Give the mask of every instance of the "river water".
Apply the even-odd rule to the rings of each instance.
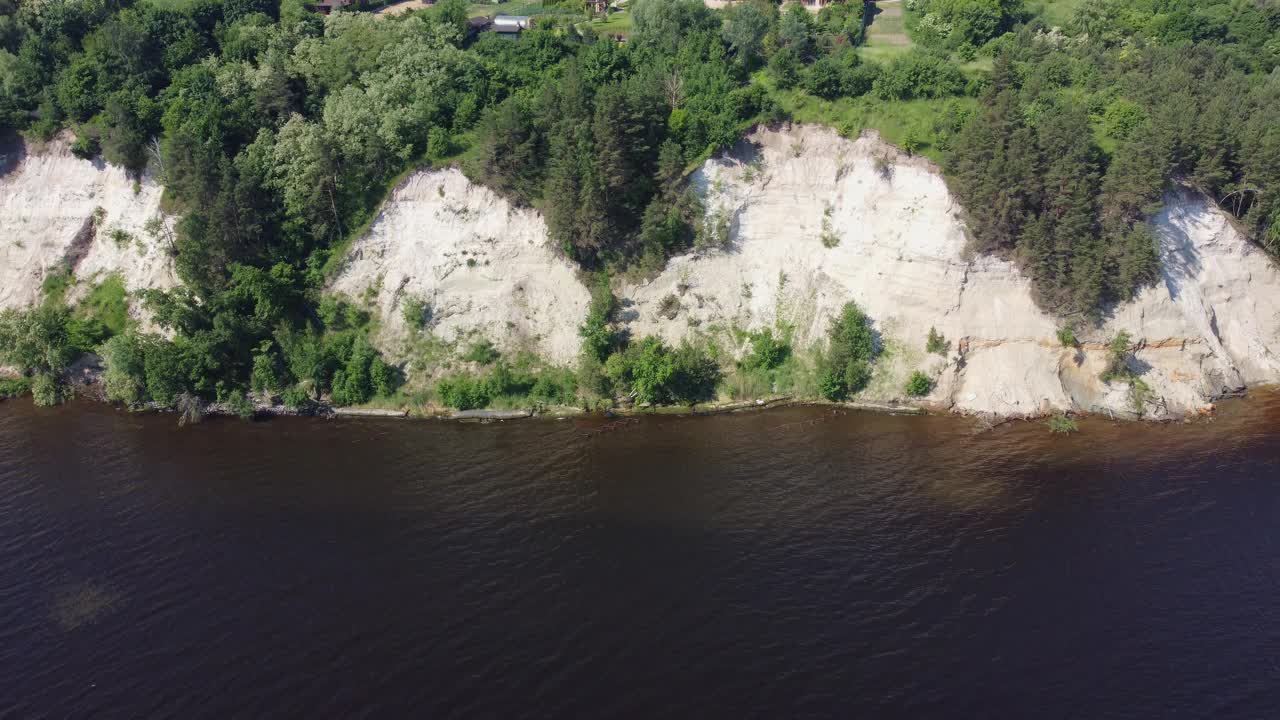
[[[1041,424],[1019,422],[981,433],[966,419],[888,416],[804,408],[708,418],[598,419],[466,425],[426,421],[218,420],[179,429],[171,415],[131,415],[92,403],[39,411],[28,400],[0,403],[0,718],[152,718],[659,718],[913,717],[918,718],[1280,718],[1280,397],[1226,403],[1214,422],[1154,427],[1088,420],[1074,437],[1051,436]]]

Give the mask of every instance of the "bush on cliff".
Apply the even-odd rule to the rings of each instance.
[[[922,397],[929,394],[932,390],[934,386],[933,380],[926,374],[920,371],[914,371],[908,379],[904,387],[906,394],[911,397]]]
[[[527,409],[535,409],[547,406],[573,405],[577,398],[578,381],[575,373],[567,369],[541,366],[536,359],[527,354],[519,354],[513,361],[499,360],[491,366],[486,374],[478,375],[467,373],[447,376],[436,383],[436,395],[443,405],[460,410],[478,409],[496,405]]]
[[[824,398],[833,401],[842,401],[865,388],[871,377],[871,366],[879,352],[877,340],[869,319],[855,302],[849,302],[843,308],[840,315],[832,321],[828,334],[828,346],[818,359],[818,376],[819,391]]]
[[[693,404],[714,399],[722,372],[715,360],[688,342],[673,350],[658,338],[647,337],[608,357],[604,370],[618,392],[629,395],[639,404]]]

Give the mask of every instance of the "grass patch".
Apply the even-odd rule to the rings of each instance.
[[[112,274],[94,286],[79,306],[78,314],[99,320],[114,334],[124,333],[129,321],[128,295],[120,275]]]
[[[913,46],[909,45],[862,45],[857,50],[857,54],[862,60],[882,64],[887,64],[894,59],[909,53]]]
[[[67,291],[74,285],[74,279],[69,269],[64,264],[60,264],[55,267],[49,269],[49,273],[42,282],[42,293],[46,301],[58,305],[64,304]]]
[[[598,34],[612,34],[629,35],[632,29],[632,18],[628,11],[609,12],[608,17],[592,19],[587,25]]]
[[[1050,418],[1046,423],[1052,433],[1057,434],[1069,434],[1078,432],[1079,428],[1075,420],[1065,415],[1057,415]]]
[[[856,98],[841,98],[829,101],[810,95],[801,89],[778,90],[764,73],[757,73],[754,81],[766,87],[777,102],[796,122],[824,124],[834,128],[847,137],[854,138],[864,129],[876,129],[886,141],[900,147],[915,146],[915,152],[937,162],[942,162],[943,153],[936,145],[937,137],[934,125],[948,104],[955,103],[964,108],[976,110],[978,100],[966,97],[888,101],[866,95]]]

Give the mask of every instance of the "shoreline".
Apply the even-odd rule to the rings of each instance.
[[[988,429],[1016,421],[1040,421],[1059,416],[1077,419],[1100,417],[1116,422],[1155,424],[1172,424],[1211,420],[1217,415],[1219,403],[1225,400],[1247,399],[1256,392],[1280,391],[1280,384],[1262,383],[1219,395],[1206,409],[1180,416],[1147,416],[1075,409],[1049,413],[1020,414],[966,413],[926,400],[914,402],[836,402],[783,395],[774,395],[742,401],[700,403],[691,406],[669,405],[600,409],[566,406],[456,410],[431,406],[389,408],[336,406],[316,401],[305,407],[290,408],[282,404],[253,403],[252,413],[246,415],[225,404],[211,403],[200,406],[199,417],[236,417],[248,420],[282,417],[316,417],[326,419],[370,419],[431,420],[478,423],[503,422],[513,420],[558,420],[597,416],[604,419],[655,416],[683,417],[710,416],[800,407],[826,408],[891,415],[948,416],[973,420]],[[78,378],[72,371],[66,379],[70,396],[89,400],[131,412],[178,413],[178,408],[149,402],[135,407],[124,407],[106,399],[98,376],[82,370]],[[14,377],[12,373],[0,367],[0,377]]]
[[[652,406],[598,410],[567,406],[545,408],[443,410],[424,408],[408,408],[336,407],[320,403],[304,408],[289,408],[283,405],[255,405],[251,415],[242,415],[224,404],[212,403],[201,407],[200,418],[221,417],[253,420],[283,417],[311,417],[323,419],[394,420],[440,421],[483,424],[516,420],[559,420],[583,418],[620,419],[650,417],[703,417],[794,408],[813,408],[895,415],[951,417],[975,421],[988,430],[1010,423],[1042,421],[1060,415],[1076,419],[1103,418],[1116,422],[1156,425],[1183,424],[1214,420],[1218,410],[1217,402],[1205,412],[1176,418],[1120,416],[1105,412],[1073,411],[1036,415],[1003,415],[960,413],[923,403],[917,405],[867,402],[834,402],[785,396],[721,403],[706,403],[689,406]],[[132,413],[178,414],[176,407],[162,407],[151,402],[131,409],[106,400],[95,385],[75,385],[71,396]],[[1266,384],[1222,396],[1219,400],[1249,400],[1253,395],[1252,391],[1280,391],[1280,385]]]

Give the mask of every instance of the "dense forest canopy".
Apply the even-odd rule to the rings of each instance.
[[[0,129],[43,139],[70,127],[78,154],[101,156],[136,173],[148,168],[166,188],[165,206],[180,216],[174,248],[182,289],[148,296],[148,304],[174,339],[120,334],[109,347],[121,399],[221,398],[262,386],[357,403],[389,391],[398,379],[366,342],[368,314],[322,295],[321,289],[351,238],[366,226],[388,187],[405,171],[429,163],[458,163],[472,177],[515,201],[541,209],[555,243],[587,270],[657,270],[674,253],[725,242],[725,227],[707,216],[683,180],[690,167],[737,140],[754,123],[786,119],[788,102],[811,98],[894,111],[931,102],[929,132],[907,135],[904,146],[940,159],[965,209],[977,249],[1013,256],[1035,280],[1041,302],[1057,312],[1094,316],[1157,277],[1158,258],[1147,220],[1172,180],[1197,186],[1237,216],[1258,243],[1280,251],[1280,4],[1269,0],[1083,0],[1063,27],[1049,27],[1033,0],[905,0],[905,26],[914,46],[889,56],[862,53],[868,22],[883,8],[850,0],[812,14],[799,5],[746,0],[716,12],[696,0],[632,0],[628,42],[597,36],[574,0],[564,0],[515,42],[467,30],[468,5],[455,0],[393,18],[358,12],[312,13],[297,0],[0,0]],[[631,353],[604,330],[608,316],[583,331],[597,340],[590,357],[668,358],[656,345]]]
[[[1280,4],[1259,2],[1205,2],[1201,0],[1088,0],[1079,9],[1065,36],[1032,23],[994,42],[994,71],[982,99],[982,112],[965,126],[947,160],[951,183],[966,209],[979,250],[1012,250],[1036,280],[1041,297],[1052,309],[1097,312],[1111,302],[1123,300],[1157,275],[1158,260],[1146,218],[1158,207],[1170,179],[1199,188],[1240,218],[1256,240],[1275,253],[1280,246]]]

